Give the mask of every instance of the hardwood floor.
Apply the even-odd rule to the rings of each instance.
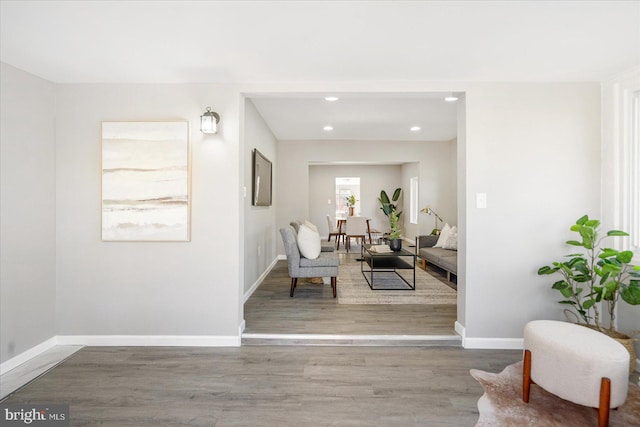
[[[52,370],[8,397],[1,403],[70,403],[71,425],[138,426],[324,426],[471,426],[478,420],[477,402],[484,390],[468,373],[473,368],[496,372],[523,357],[521,351],[465,350],[458,348],[384,347],[246,347],[236,348],[86,347]]]
[[[245,332],[253,334],[277,333],[284,334],[366,334],[389,335],[454,335],[454,324],[456,320],[456,305],[340,305],[336,299],[332,298],[330,286],[307,283],[301,278],[293,298],[289,297],[290,278],[288,274],[286,261],[282,260],[273,269],[244,305]],[[359,254],[359,250],[354,254],[340,254],[341,264],[354,263]],[[444,281],[437,273],[433,275]]]
[[[522,358],[520,351],[464,350],[459,347],[420,347],[373,339],[364,346],[270,346],[268,339],[259,346],[246,345],[239,348],[86,347],[50,371],[7,397],[2,403],[70,403],[71,425],[140,426],[152,425],[171,426],[295,426],[299,425],[328,426],[452,426],[473,425],[477,419],[477,401],[484,390],[469,374],[471,367],[496,372]],[[455,335],[456,305],[341,305],[331,296],[331,287],[301,282],[293,298],[289,297],[289,278],[285,261],[280,261],[243,307],[247,334],[310,334],[434,336]],[[341,254],[341,263],[355,262],[356,254]],[[453,345],[444,343],[435,339],[435,345]]]

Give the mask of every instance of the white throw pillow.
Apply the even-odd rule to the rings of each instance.
[[[456,250],[457,252],[457,239],[458,237],[457,228],[454,227],[456,231],[451,230],[448,235],[447,239],[444,244],[443,248],[445,249]]]
[[[312,259],[316,259],[320,255],[321,249],[321,242],[320,237],[318,232],[313,230],[305,224],[301,224],[298,232],[297,241],[300,252],[305,258]]]
[[[442,229],[439,236],[438,240],[434,247],[438,247],[442,248],[444,245],[444,243],[447,239],[450,232],[452,228],[450,227],[448,223],[446,223]]]
[[[319,233],[317,226],[310,222],[311,221],[305,220],[304,223],[305,225],[314,231]]]

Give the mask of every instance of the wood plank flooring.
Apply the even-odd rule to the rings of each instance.
[[[288,274],[286,261],[281,259],[244,305],[244,318],[246,322],[245,333],[316,334],[366,334],[389,335],[454,335],[454,324],[456,320],[456,305],[339,305],[337,299],[332,298],[330,286],[306,283],[301,278],[293,298],[289,297],[290,278]],[[359,250],[354,254],[340,254],[341,264],[354,263],[359,254]],[[446,282],[442,276],[435,272],[433,275]]]
[[[457,348],[383,347],[247,347],[236,348],[86,347],[49,372],[8,397],[1,403],[70,403],[71,425],[134,426],[306,426],[473,426],[478,419],[477,402],[484,390],[469,374],[471,367],[496,372],[522,358],[520,351],[468,350]]]

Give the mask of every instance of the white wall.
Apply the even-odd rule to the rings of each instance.
[[[308,219],[318,226],[321,236],[327,236],[328,226],[326,219],[327,213],[335,222],[335,177],[360,177],[360,196],[358,203],[360,210],[360,215],[369,218],[371,227],[383,232],[389,231],[388,219],[380,209],[378,198],[381,190],[385,189],[390,195],[396,187],[401,187],[401,166],[397,165],[315,165],[311,165],[308,172],[309,176],[309,217],[299,219]],[[326,203],[331,199],[331,204]]]
[[[282,208],[278,210],[276,223],[279,228],[289,223],[292,218],[306,219],[313,215],[310,211],[309,176],[309,164],[316,162],[406,163],[420,160],[419,174],[421,181],[421,204],[429,202],[433,207],[442,206],[442,215],[455,216],[457,201],[455,195],[440,189],[450,182],[453,171],[441,166],[450,164],[451,142],[427,142],[415,141],[409,142],[359,141],[279,141],[278,146],[278,177],[276,185],[281,188],[290,189],[290,191],[280,191],[276,203]],[[371,196],[360,195],[364,199],[375,205],[380,189],[385,188],[390,197],[398,184],[386,184]],[[430,217],[422,214],[419,219],[421,232],[430,232],[432,228]],[[278,253],[284,253],[282,243],[278,242]],[[378,224],[384,225],[383,216],[380,216]],[[317,199],[326,201],[327,197]],[[403,188],[403,193],[409,190]]]
[[[272,162],[272,182],[275,182],[277,171],[276,147],[277,141],[251,101],[247,99],[244,102],[245,106],[244,127],[244,149],[242,155],[244,162],[244,184],[247,194],[244,200],[244,293],[247,293],[274,261],[277,257],[276,250],[276,241],[280,238],[275,227],[277,206],[252,206],[251,202],[252,188],[252,152],[256,148]],[[275,199],[278,189],[274,184],[273,188],[272,203]]]
[[[56,138],[56,215],[42,208],[26,217],[31,227],[56,221],[56,334],[205,335],[238,336],[243,288],[244,202],[241,196],[247,150],[239,136],[242,93],[297,92],[309,89],[305,83],[285,85],[248,85],[240,88],[227,85],[118,85],[88,84],[55,86]],[[562,318],[556,294],[545,279],[535,275],[538,267],[565,254],[566,225],[585,212],[600,212],[600,95],[597,83],[526,84],[385,82],[315,84],[315,91],[414,91],[453,90],[466,92],[466,138],[459,140],[458,167],[460,247],[467,260],[462,262],[458,294],[467,297],[462,320],[470,347],[477,340],[521,338],[523,325],[530,319]],[[100,121],[105,120],[159,120],[188,119],[191,123],[192,165],[192,243],[104,243],[100,241]],[[446,143],[411,143],[283,142],[277,143],[276,206],[284,207],[276,215],[276,228],[292,219],[309,217],[308,164],[314,161],[388,161],[409,162],[421,158],[420,181],[429,175],[428,159],[438,159],[437,152],[451,152]],[[51,251],[5,234],[5,220],[23,215],[22,204],[8,206],[4,197],[16,197],[12,190],[5,194],[5,186],[18,184],[22,195],[34,189],[41,196],[51,195],[52,171],[47,154],[37,166],[37,182],[21,168],[4,164],[24,160],[27,147],[16,142],[26,134],[43,150],[53,142],[50,131],[43,134],[32,128],[6,129],[8,119],[14,112],[20,117],[46,104],[48,83],[35,79],[7,75],[3,70],[2,153],[2,245],[19,247],[26,254],[51,266]],[[29,336],[29,343],[15,346],[16,352],[51,336],[51,313],[47,304],[39,303],[47,318],[37,318],[41,338],[25,323],[10,327],[14,334]],[[197,119],[207,105],[222,115],[220,135],[205,138],[198,130]],[[15,82],[24,81],[19,97],[35,91],[37,102],[26,101],[4,108]],[[22,320],[15,311],[5,311],[5,303],[16,288],[6,284],[3,263],[2,290],[2,314],[11,313],[9,322]],[[20,234],[50,246],[53,238],[50,227]],[[456,211],[455,199],[448,193],[429,205],[452,203],[438,212],[445,216]],[[475,208],[475,193],[487,192],[488,209]],[[34,270],[32,284],[47,278]],[[3,331],[3,351],[10,344]],[[424,223],[430,232],[432,220]],[[415,154],[420,149],[435,151]]]
[[[563,318],[557,292],[550,289],[551,281],[536,274],[539,267],[567,254],[568,226],[584,213],[598,214],[600,203],[600,102],[599,85],[595,83],[570,84],[475,84],[466,93],[466,222],[461,239],[466,239],[466,334],[473,337],[522,337],[523,324],[532,319]],[[476,193],[487,193],[487,209],[476,209]]]
[[[39,344],[55,335],[55,240],[55,155],[54,122],[54,84],[2,63],[0,67],[0,154],[0,267],[0,364]]]
[[[68,85],[56,85],[57,197],[57,332],[61,335],[132,335],[153,336],[164,335],[237,337],[242,277],[240,266],[241,246],[239,235],[241,217],[240,178],[244,160],[239,158],[239,90],[231,86],[187,84],[134,84],[128,85],[86,84]],[[177,119],[190,121],[191,159],[191,242],[161,243],[136,243],[102,242],[100,236],[100,137],[101,121],[160,121]],[[199,130],[199,117],[208,105],[222,116],[218,135],[204,136]]]

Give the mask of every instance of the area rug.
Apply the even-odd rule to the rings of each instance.
[[[362,273],[359,262],[340,264],[338,280],[338,304],[456,304],[457,300],[457,292],[420,268],[416,268],[416,290],[371,290]],[[385,281],[388,287],[398,286],[407,287],[394,273],[379,273],[375,272],[374,281],[381,283]],[[413,279],[411,270],[404,270],[400,273],[411,283]]]
[[[485,393],[478,401],[478,407],[480,414],[476,427],[500,426],[525,427],[537,426],[544,427],[571,427],[598,426],[598,414],[596,409],[575,404],[562,399],[546,391],[534,383],[531,387],[529,404],[522,401],[522,361],[508,366],[502,372],[495,374],[473,369],[469,373],[484,387]],[[610,410],[609,427],[623,427],[640,426],[640,387],[630,382],[628,396],[625,404],[616,410]]]

